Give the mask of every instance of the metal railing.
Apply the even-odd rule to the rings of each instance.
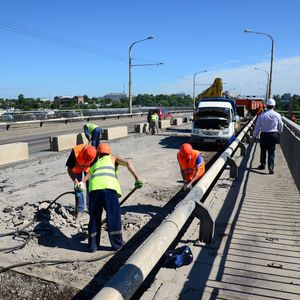
[[[122,112],[115,114],[111,114],[89,115],[74,117],[64,117],[47,119],[33,120],[26,121],[6,122],[1,122],[0,125],[6,127],[6,130],[9,130],[12,125],[20,125],[39,124],[41,128],[42,127],[44,123],[61,122],[67,124],[70,122],[79,121],[84,121],[88,122],[92,120],[97,120],[101,119],[103,120],[111,118],[132,118],[136,116],[146,116],[148,113],[148,111],[141,111],[143,112],[129,113],[122,113]],[[180,110],[181,109],[178,110],[172,110],[169,112],[174,114],[181,113],[190,113],[193,111],[184,109]],[[148,110],[151,109],[150,107]],[[120,111],[120,109],[117,110]]]
[[[299,125],[285,117],[283,117],[284,126],[283,131],[280,138],[280,144],[284,155],[290,170],[293,178],[296,184],[299,191],[300,191],[300,125]]]
[[[200,218],[203,226],[202,233],[205,242],[210,242],[213,236],[215,219],[211,216],[211,210],[216,209],[217,204],[212,206],[206,205],[200,201],[218,176],[223,167],[228,163],[228,159],[240,145],[242,149],[246,146],[241,141],[250,129],[255,119],[255,117],[242,131],[237,137],[203,176],[192,190],[175,208],[174,210],[134,253],[123,266],[103,288],[94,296],[93,300],[104,300],[130,299],[160,259],[177,235],[193,212]],[[202,218],[201,214],[204,215],[204,210],[206,215]]]

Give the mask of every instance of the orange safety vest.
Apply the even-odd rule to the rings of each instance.
[[[83,172],[88,172],[90,168],[90,162],[87,162],[84,157],[84,149],[89,145],[81,144],[80,145],[76,145],[73,149],[75,154],[76,162],[75,166],[72,169],[73,173],[78,174],[82,173]]]
[[[179,154],[179,151],[177,154],[177,158],[181,169],[185,180],[190,181],[192,179],[196,172],[196,161],[199,154],[200,154],[202,162],[200,166],[200,169],[199,174],[197,178],[197,180],[201,178],[204,175],[205,171],[205,163],[202,156],[201,152],[195,150],[194,149],[191,158],[192,159],[187,160],[182,158]]]

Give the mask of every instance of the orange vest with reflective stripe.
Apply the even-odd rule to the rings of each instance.
[[[74,154],[75,152],[76,163],[74,167],[72,169],[73,173],[78,174],[82,173],[83,172],[88,172],[90,168],[90,163],[85,161],[84,154],[84,149],[88,146],[84,144],[81,144],[74,147],[73,148]]]
[[[197,151],[198,150],[193,150],[193,152],[190,160],[183,159],[177,152],[177,158],[181,169],[185,180],[190,181],[192,181],[191,180],[196,172],[196,161],[199,154],[200,154],[202,162],[200,166],[200,170],[197,179],[199,179],[204,175],[205,171],[205,165],[201,152]]]

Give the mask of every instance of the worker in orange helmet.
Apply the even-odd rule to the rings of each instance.
[[[194,150],[190,144],[186,143],[182,145],[181,146],[179,152],[177,153],[177,157],[181,171],[182,179],[183,177],[184,183],[183,190],[186,191],[191,189],[193,184],[195,183],[204,175],[205,171],[205,164],[204,160],[200,151]]]
[[[126,166],[129,171],[133,176],[135,180],[134,186],[137,190],[143,186],[143,182],[140,180],[133,164],[130,160],[124,159],[117,155],[112,154],[110,145],[106,143],[100,143],[97,149],[99,159],[97,161],[90,169],[89,171],[82,181],[83,183],[89,180],[89,197],[90,195],[89,211],[90,219],[88,227],[89,233],[89,247],[91,252],[95,252],[100,247],[101,225],[101,221],[103,209],[106,211],[107,225],[108,232],[111,245],[114,250],[120,249],[123,245],[120,205],[118,199],[122,195],[119,181],[116,174],[116,169],[118,165]]]
[[[96,160],[96,153],[97,155],[96,149],[92,146],[83,144],[79,144],[72,148],[71,152],[66,163],[68,173],[70,177],[74,184],[75,198],[75,217],[77,217],[78,211],[83,213],[84,209],[84,197],[83,192],[84,188],[79,184],[83,177],[83,174],[85,174],[89,171],[90,167]],[[86,205],[88,208],[88,191],[86,194]]]

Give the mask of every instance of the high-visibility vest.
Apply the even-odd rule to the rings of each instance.
[[[157,114],[152,114],[151,117],[151,121],[157,121],[159,118]]]
[[[78,174],[82,173],[83,172],[88,172],[90,167],[90,162],[87,162],[85,158],[84,157],[84,149],[89,145],[81,144],[74,147],[73,146],[73,150],[75,154],[76,163],[74,167],[72,169],[73,173]]]
[[[200,166],[200,169],[199,174],[197,178],[197,180],[201,178],[204,175],[205,171],[205,163],[202,157],[202,153],[196,150],[193,150],[193,152],[190,159],[188,160],[182,158],[178,152],[177,154],[177,158],[184,177],[186,180],[191,181],[191,180],[196,172],[196,161],[199,154],[200,154],[202,162]]]
[[[115,166],[112,161],[111,155],[105,155],[98,159],[98,160],[90,169],[91,177],[89,181],[89,192],[93,191],[94,190],[111,189],[116,191],[118,195],[118,197],[122,197],[121,188],[118,179],[117,179]]]
[[[90,134],[92,134],[93,130],[98,127],[96,124],[91,123],[87,123],[86,126]]]

